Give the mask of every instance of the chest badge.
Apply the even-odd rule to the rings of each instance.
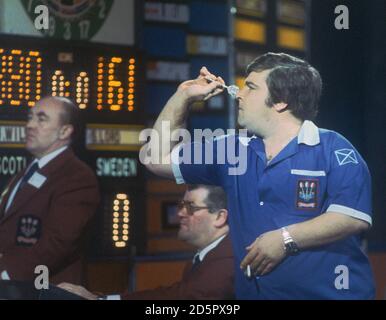
[[[314,209],[317,207],[318,181],[319,180],[313,179],[300,179],[302,180],[298,180],[297,184],[296,203],[296,207],[300,209]]]
[[[40,237],[41,233],[41,223],[40,219],[32,215],[25,215],[19,219],[17,228],[16,241],[17,245],[26,246],[31,246],[37,243]]]

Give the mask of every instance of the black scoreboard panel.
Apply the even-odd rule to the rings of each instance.
[[[144,168],[140,164],[138,157],[138,152],[134,151],[102,150],[88,150],[89,162],[97,176],[101,186],[102,204],[100,209],[103,213],[98,215],[94,232],[93,241],[91,244],[91,252],[92,256],[127,256],[130,246],[135,246],[137,252],[142,253],[145,249],[145,211]]]
[[[82,157],[94,170],[100,185],[102,200],[97,216],[93,234],[90,240],[90,252],[97,257],[127,256],[130,246],[135,246],[140,253],[144,247],[144,173],[138,159],[139,145],[138,136],[143,127],[141,94],[139,85],[144,83],[140,77],[143,75],[141,57],[133,48],[119,46],[57,42],[49,40],[33,38],[0,36],[0,181],[1,193],[7,180],[26,166],[29,156],[24,149],[25,135],[24,126],[28,110],[35,105],[36,101],[47,95],[69,97],[80,107],[85,124],[82,145]]]
[[[138,58],[138,54],[131,48],[117,46],[73,44],[20,37],[10,37],[0,36],[0,117],[13,119],[18,118],[31,107],[43,96],[50,95],[65,96],[73,99],[85,113],[88,119],[110,121],[118,123],[124,119],[125,123],[137,123],[141,113],[140,107],[141,103],[138,92],[139,76],[143,73]]]

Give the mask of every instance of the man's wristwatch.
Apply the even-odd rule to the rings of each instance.
[[[287,255],[292,255],[290,256],[296,255],[299,253],[299,249],[297,245],[291,236],[286,227],[283,227],[282,229],[281,227],[284,244],[284,248]]]

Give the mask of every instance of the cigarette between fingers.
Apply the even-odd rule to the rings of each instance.
[[[251,278],[252,274],[251,272],[251,268],[249,264],[248,264],[246,269],[245,270],[244,274],[249,278]]]

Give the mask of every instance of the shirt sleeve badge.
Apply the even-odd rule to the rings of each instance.
[[[358,161],[355,153],[354,150],[350,149],[339,149],[341,150],[336,150],[335,153],[336,158],[339,165],[340,166],[351,163],[356,164],[358,164]]]

